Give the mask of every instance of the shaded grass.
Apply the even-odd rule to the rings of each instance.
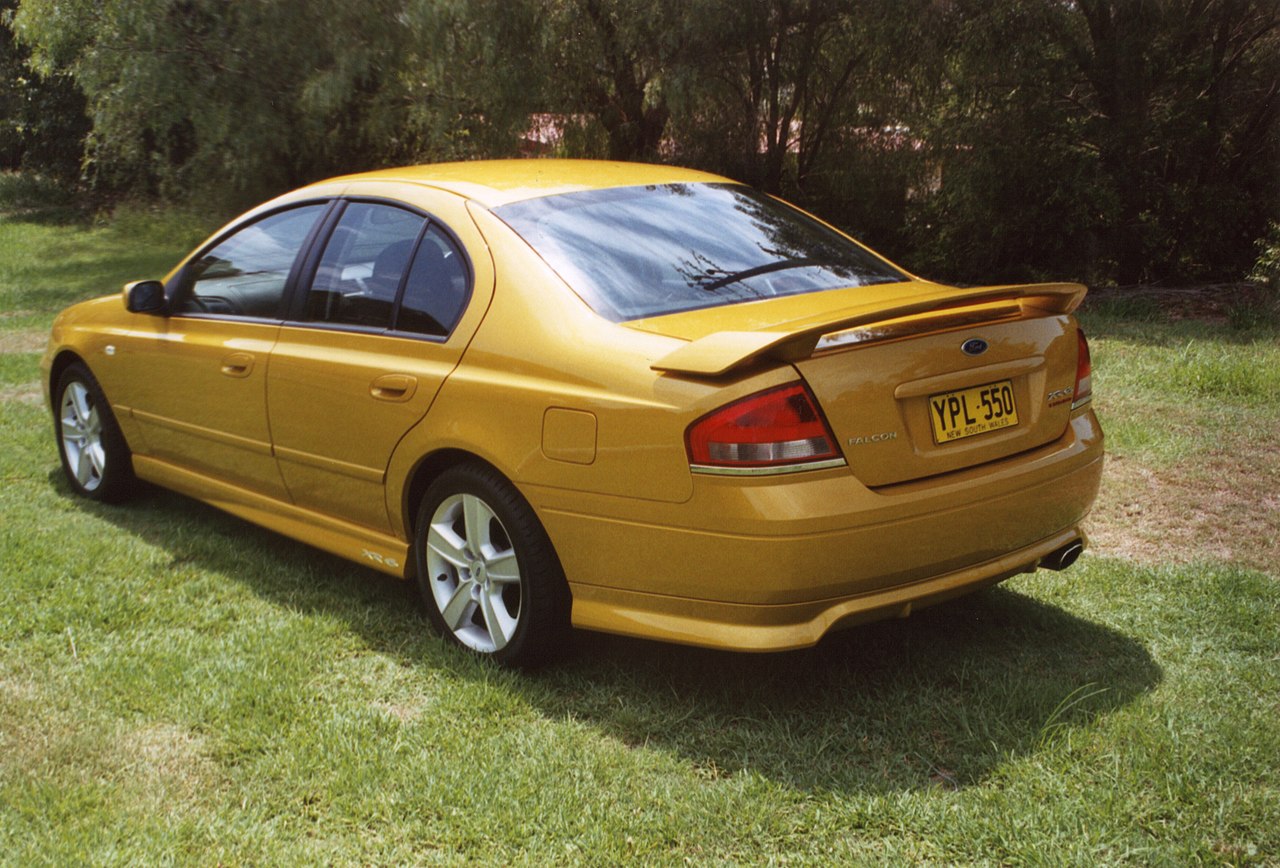
[[[83,221],[86,217],[86,208],[77,199],[73,190],[49,178],[37,174],[0,171],[0,211],[8,218],[17,218],[27,222],[52,225],[61,225]]]
[[[1202,555],[1186,565],[1089,556],[1069,572],[1030,575],[938,608],[836,635],[810,651],[756,657],[584,634],[563,667],[526,676],[497,670],[430,637],[408,586],[274,535],[180,496],[150,489],[128,506],[104,507],[72,497],[58,471],[47,408],[6,398],[0,408],[0,863],[403,863],[473,861],[536,864],[642,862],[1273,863],[1279,850],[1280,593],[1274,576]],[[1250,373],[1243,360],[1275,352],[1265,333],[1188,332],[1183,325],[1099,318],[1087,323],[1095,349],[1096,402],[1123,460],[1159,469],[1209,454],[1203,440],[1232,438],[1242,455],[1256,455],[1274,418],[1268,374]],[[101,292],[55,262],[34,261],[49,242],[100,280],[157,275],[184,252],[168,225],[134,227],[136,255],[106,251],[125,242],[119,225],[49,227],[24,222],[16,235],[28,247],[0,247],[0,329],[16,328],[10,310],[46,324],[61,299]],[[34,383],[37,353],[0,353],[0,387]],[[1162,383],[1208,366],[1213,387]]]

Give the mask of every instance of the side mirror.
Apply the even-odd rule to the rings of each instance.
[[[134,313],[163,313],[166,307],[165,289],[163,283],[157,280],[141,280],[131,282],[125,285],[123,289],[124,304],[127,310]]]

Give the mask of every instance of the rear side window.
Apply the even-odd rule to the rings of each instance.
[[[426,221],[421,215],[396,207],[373,203],[354,202],[348,204],[328,240],[306,299],[304,319],[308,321],[389,329],[401,283],[412,259],[415,243]]]
[[[439,336],[447,335],[459,319],[467,297],[468,274],[462,255],[445,233],[433,225],[426,232],[412,263],[395,326],[397,330]]]
[[[280,304],[292,266],[315,222],[325,208],[325,204],[312,204],[273,214],[237,230],[188,266],[189,289],[180,296],[177,307],[182,313],[202,313],[259,318],[276,318],[280,316]]]

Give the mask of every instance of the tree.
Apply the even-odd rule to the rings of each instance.
[[[17,0],[0,0],[0,168],[15,169],[24,168],[46,173],[65,181],[75,181],[79,177],[83,143],[90,129],[83,96],[68,76],[55,73],[47,76],[40,75],[28,65],[28,52],[13,39],[12,18]]]
[[[356,5],[334,0],[20,0],[10,33],[0,15],[0,158],[8,165],[62,152],[102,190],[189,197],[217,195],[236,204],[327,175],[384,164],[513,154],[534,123],[555,122],[569,131],[556,150],[567,155],[677,161],[737,178],[814,206],[934,275],[959,281],[1051,276],[1122,280],[1240,275],[1255,258],[1254,244],[1280,209],[1280,0],[375,0]]]
[[[302,10],[293,3],[252,0],[231,4],[218,0],[24,0],[15,23],[39,70],[68,73],[84,91],[94,124],[86,158],[99,185],[144,194],[177,195],[191,190],[216,191],[237,204],[328,175],[384,163],[421,159],[443,159],[474,152],[478,141],[497,150],[479,131],[495,121],[511,123],[511,112],[495,111],[497,99],[478,105],[479,88],[459,96],[453,81],[492,83],[513,68],[494,49],[494,31],[477,32],[474,15],[459,12],[467,4],[410,0],[375,0],[354,6],[341,0],[314,0]],[[468,71],[487,62],[502,71],[470,76]],[[480,2],[477,10],[498,4]]]
[[[1129,283],[1145,279],[1240,274],[1277,203],[1277,83],[1280,79],[1280,9],[1274,0],[1082,0],[1078,1],[958,0],[949,6],[943,95],[923,121],[932,153],[943,171],[943,190],[921,211],[920,229],[943,234],[938,259],[963,264],[960,277],[1035,262],[1056,272]]]
[[[564,125],[582,127],[584,121],[597,127],[604,137],[599,147],[590,144],[589,134],[575,151],[620,160],[655,160],[660,157],[670,115],[668,87],[687,62],[687,7],[677,0],[558,0],[541,4],[542,55],[530,74],[538,83],[539,109],[558,118]]]

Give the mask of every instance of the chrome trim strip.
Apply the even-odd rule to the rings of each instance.
[[[834,458],[818,461],[778,466],[760,467],[728,467],[691,464],[690,468],[692,472],[699,474],[729,476],[759,476],[780,475],[806,471],[833,468],[847,465],[843,458]]]
[[[1074,411],[1089,404],[1092,399],[1092,395],[1090,394],[1081,399],[1074,401],[1071,406],[1071,410]]]

